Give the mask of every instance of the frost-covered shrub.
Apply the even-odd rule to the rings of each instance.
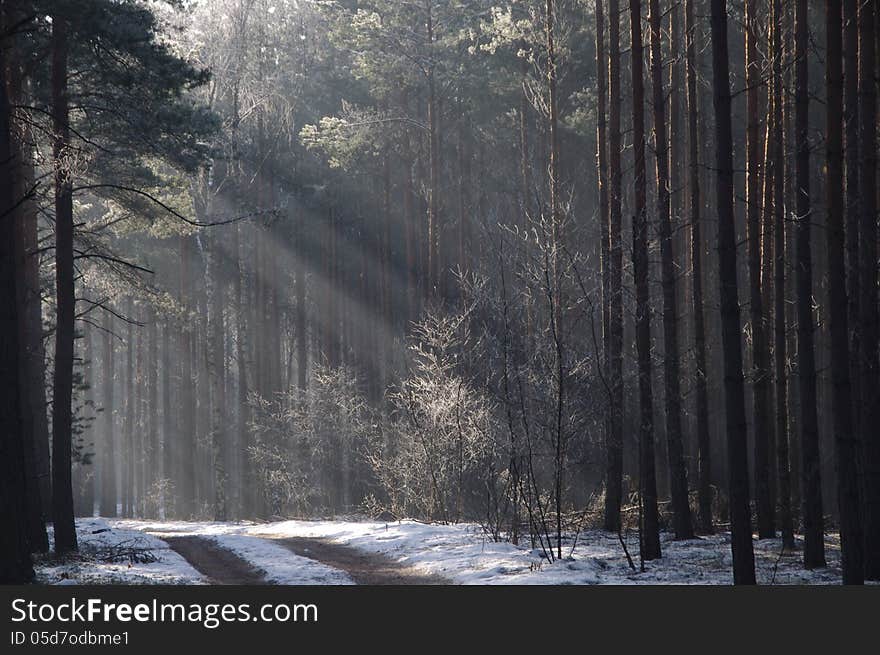
[[[252,417],[250,426],[254,439],[250,454],[254,468],[259,477],[260,492],[270,514],[281,515],[307,515],[322,512],[334,513],[347,510],[358,500],[353,497],[353,486],[360,483],[359,453],[369,431],[373,429],[371,414],[361,393],[357,376],[347,367],[334,368],[318,367],[314,373],[311,387],[306,394],[294,388],[269,400],[255,394],[251,396]]]
[[[416,336],[410,348],[411,373],[389,397],[393,418],[382,433],[373,436],[367,456],[394,514],[446,521],[482,516],[488,485],[495,485],[496,476],[496,450],[494,446],[494,408],[488,397],[466,379],[458,369],[466,327],[463,316],[430,316],[416,328]]]

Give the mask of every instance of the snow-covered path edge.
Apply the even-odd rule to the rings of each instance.
[[[206,584],[207,580],[181,556],[175,552],[161,539],[134,528],[126,528],[113,519],[93,518],[80,518],[75,521],[80,552],[58,561],[50,555],[37,557],[35,562],[36,580],[39,584],[62,585],[101,585],[110,584],[133,585],[183,585]],[[124,558],[117,561],[106,561],[107,555],[125,548],[135,549],[154,561],[139,561]],[[50,544],[52,540],[52,529],[50,524],[49,529]]]
[[[220,546],[234,553],[263,573],[268,583],[279,585],[351,585],[355,584],[349,575],[342,571],[329,567],[314,560],[296,555],[281,545],[274,543],[270,540],[243,534],[215,534],[204,536]]]
[[[581,533],[574,548],[570,543],[563,548],[563,559],[551,563],[542,558],[540,551],[504,542],[497,543],[487,538],[480,526],[472,524],[446,525],[428,525],[412,521],[385,523],[366,521],[315,521],[293,520],[262,524],[243,523],[117,521],[122,528],[148,531],[158,534],[195,534],[225,540],[231,537],[295,537],[318,538],[353,547],[368,553],[378,553],[423,573],[441,576],[456,584],[732,584],[729,533],[724,533],[683,542],[674,542],[669,534],[663,536],[663,559],[646,563],[645,573],[631,571],[616,536],[592,530]],[[780,539],[755,541],[756,567],[759,584],[840,584],[839,543],[835,534],[827,539],[829,568],[812,571],[803,571],[800,552],[782,554]],[[629,536],[629,550],[637,558],[638,546],[634,535]],[[339,584],[328,577],[322,584]],[[285,558],[296,557],[287,551]],[[265,566],[249,559],[265,570]]]

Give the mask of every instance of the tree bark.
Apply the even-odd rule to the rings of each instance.
[[[749,302],[752,342],[752,388],[754,415],[754,471],[758,537],[763,538],[775,538],[774,511],[770,486],[770,416],[768,403],[769,395],[769,350],[766,336],[761,279],[761,222],[762,206],[760,122],[760,90],[762,73],[758,52],[757,33],[758,29],[757,0],[748,0],[745,4],[745,61],[747,96],[746,164],[747,168],[746,199],[748,236]]]
[[[755,573],[749,500],[747,444],[747,435],[740,335],[740,313],[738,301],[735,222],[733,207],[734,186],[733,181],[732,135],[726,0],[711,0],[713,95],[716,122],[716,152],[719,271],[726,425],[729,477],[729,494],[734,584],[755,584]]]
[[[875,145],[877,137],[876,64],[875,56],[880,53],[875,51],[876,5],[865,1],[860,7],[859,20],[859,88],[860,98],[859,115],[861,152],[859,181],[860,201],[859,265],[861,270],[859,309],[861,334],[860,345],[862,408],[861,425],[864,454],[865,496],[865,551],[866,579],[880,581],[880,432],[877,428],[880,423],[880,371],[878,335],[877,226],[877,153]]]
[[[27,488],[26,502],[29,537],[33,552],[40,553],[49,551],[44,508],[51,500],[48,423],[46,414],[45,373],[39,270],[38,225],[37,206],[33,198],[34,180],[33,156],[25,139],[12,133],[10,143],[15,170],[12,195],[17,205],[13,211],[15,255],[16,261],[16,310],[19,324],[20,370],[19,374],[24,472]],[[24,82],[18,55],[12,54],[13,64],[8,66],[7,96],[12,104],[27,104],[24,95]]]
[[[101,492],[99,512],[101,516],[111,518],[116,517],[117,513],[116,451],[116,444],[114,418],[114,377],[113,318],[111,313],[105,310],[103,327],[104,337],[103,361],[104,373],[102,377],[104,394],[103,405],[103,415],[104,423],[101,459]]]
[[[162,429],[162,463],[163,491],[161,503],[162,513],[162,518],[167,519],[171,518],[173,514],[172,507],[174,500],[171,485],[176,476],[174,470],[176,460],[175,451],[175,441],[173,436],[175,408],[172,399],[172,386],[176,381],[172,373],[174,369],[172,347],[173,342],[171,334],[172,330],[171,319],[166,317],[163,325],[162,346],[162,410],[163,414]]]
[[[701,230],[701,196],[698,122],[699,114],[697,87],[697,29],[694,12],[694,0],[686,0],[685,7],[687,105],[688,117],[688,152],[689,219],[691,227],[692,291],[692,305],[695,366],[695,415],[699,463],[698,498],[700,531],[709,534],[713,533],[712,509],[713,495],[711,480],[711,449],[709,429],[708,398],[706,362],[707,358],[703,300],[703,250]]]
[[[663,58],[661,44],[662,19],[658,0],[649,0],[650,52],[655,140],[656,172],[663,306],[664,358],[664,374],[667,450],[674,531],[676,539],[691,539],[693,535],[689,503],[687,473],[684,456],[681,411],[680,367],[678,344],[678,306],[676,284],[676,270],[672,228],[668,148],[665,108],[666,104],[663,83]]]
[[[798,357],[802,474],[803,527],[804,535],[804,564],[807,569],[825,567],[824,537],[817,407],[812,284],[810,167],[808,62],[808,0],[797,0],[795,23],[795,183],[797,232],[797,263],[796,268]]]
[[[850,379],[855,429],[861,433],[860,419],[862,411],[860,384],[860,358],[856,355],[860,352],[859,303],[860,296],[859,279],[860,272],[859,259],[859,158],[860,154],[859,139],[859,59],[858,0],[843,0],[843,25],[844,89],[845,183],[845,215],[846,283],[848,322],[849,329]]]
[[[661,555],[654,447],[650,312],[647,211],[644,109],[643,53],[641,23],[641,0],[630,0],[632,52],[632,80],[635,214],[633,218],[633,267],[636,291],[636,342],[638,358],[638,374],[640,417],[639,440],[639,484],[642,512],[640,531],[640,552],[643,560],[658,559]]]
[[[212,414],[211,419],[211,456],[213,479],[213,513],[215,521],[226,521],[228,513],[227,484],[228,480],[227,463],[227,429],[225,378],[225,324],[224,319],[225,295],[223,291],[226,282],[221,259],[220,236],[215,234],[212,239],[212,248],[209,254],[210,288],[209,308],[211,322],[208,349],[208,372],[210,377]]]
[[[17,303],[8,300],[15,298],[17,281],[15,251],[13,209],[17,200],[14,196],[14,163],[11,139],[11,112],[7,88],[7,49],[5,41],[0,49],[0,294],[7,301],[0,303],[0,385],[4,390],[0,403],[0,523],[4,527],[0,532],[0,584],[22,584],[30,581],[34,575],[31,559],[31,548],[26,519],[27,508],[23,434],[19,399],[20,365],[19,360]],[[6,18],[4,14],[1,24],[5,35]]]
[[[861,520],[861,498],[858,465],[860,446],[858,436],[853,429],[849,358],[849,336],[846,288],[844,217],[843,135],[841,121],[843,114],[842,25],[840,0],[826,0],[826,191],[827,195],[826,240],[828,252],[829,324],[831,343],[832,411],[835,444],[843,576],[843,584],[862,584],[864,580],[863,538]]]
[[[621,205],[622,189],[621,142],[621,89],[619,36],[620,32],[620,17],[619,0],[608,0],[609,26],[609,121],[608,125],[609,199],[609,347],[610,354],[609,381],[611,392],[609,437],[606,456],[606,493],[603,526],[608,531],[617,532],[620,528],[620,508],[622,500],[623,450],[623,316],[622,293],[622,259],[623,253],[621,232],[622,214]]]
[[[135,444],[136,435],[135,392],[134,372],[135,368],[135,336],[132,322],[134,318],[134,299],[129,295],[126,305],[126,313],[125,362],[125,407],[123,441],[121,450],[122,464],[121,470],[122,478],[122,517],[132,517],[134,513],[134,477],[135,471],[134,462],[137,451]]]
[[[191,261],[193,257],[192,236],[183,235],[179,237],[180,247],[179,301],[184,312],[179,337],[179,354],[181,362],[180,393],[180,411],[178,436],[175,452],[177,459],[175,486],[177,494],[177,510],[180,518],[190,518],[195,510],[196,441],[194,416],[196,405],[192,382],[194,377],[193,354],[194,331],[189,313],[191,309],[191,284],[190,277]]]
[[[785,175],[784,148],[785,134],[783,118],[783,89],[782,0],[773,0],[772,8],[773,16],[771,53],[774,77],[773,84],[773,129],[772,134],[773,190],[774,254],[773,262],[774,290],[774,369],[776,412],[776,432],[779,520],[784,548],[791,550],[795,548],[792,509],[788,418],[789,408],[788,398],[786,312],[786,264],[787,260]]]
[[[603,374],[606,380],[610,380],[611,364],[610,305],[611,301],[610,248],[610,227],[608,181],[608,158],[606,106],[607,102],[607,76],[605,46],[605,37],[604,0],[596,0],[595,9],[596,33],[597,101],[597,169],[600,233],[601,237],[600,256],[602,295]],[[606,457],[610,457],[613,447],[612,421],[609,414],[603,424]],[[605,502],[606,514],[613,499],[609,498],[611,482],[607,478],[610,471],[606,471],[606,493]],[[605,530],[616,530],[617,526],[615,522],[609,522],[606,517]],[[613,403],[613,391],[609,383],[609,409]],[[523,162],[524,172],[527,165]]]
[[[427,70],[428,100],[427,105],[429,133],[429,175],[428,198],[428,252],[427,271],[425,295],[430,299],[437,299],[441,273],[440,254],[439,201],[439,147],[435,71],[433,52],[435,38],[434,29],[433,0],[425,0],[428,59]]]
[[[75,307],[73,233],[72,171],[68,160],[69,130],[67,79],[68,29],[65,19],[55,14],[52,26],[52,81],[53,155],[55,170],[55,214],[56,300],[55,362],[53,388],[52,453],[52,513],[54,529],[55,553],[59,555],[78,549],[75,529],[71,475],[73,370]]]

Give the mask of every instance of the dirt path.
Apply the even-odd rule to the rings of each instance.
[[[315,560],[331,567],[345,571],[358,585],[437,585],[452,584],[447,580],[438,576],[421,573],[411,568],[394,561],[380,554],[363,552],[355,548],[315,538],[290,537],[273,539],[297,555]]]
[[[186,559],[193,567],[210,580],[213,584],[226,585],[255,585],[268,584],[264,578],[262,573],[237,555],[217,545],[209,539],[197,536],[160,536],[169,546],[173,550]]]

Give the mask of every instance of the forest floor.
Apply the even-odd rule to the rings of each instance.
[[[669,534],[662,534],[663,557],[639,568],[637,534],[624,535],[637,570],[631,569],[617,536],[591,529],[563,539],[562,557],[549,562],[541,548],[493,541],[478,524],[437,525],[408,521],[385,523],[358,520],[284,521],[267,523],[154,521],[94,518],[77,520],[81,553],[58,561],[48,554],[37,562],[38,581],[47,584],[280,584],[284,585],[411,584],[732,584],[729,532],[677,542]],[[835,533],[826,537],[828,567],[808,572],[801,567],[801,551],[783,552],[779,538],[754,541],[758,584],[839,584],[841,580],[839,538]]]
[[[262,572],[258,570],[246,560],[240,557],[230,550],[222,548],[209,539],[198,536],[180,536],[176,537],[167,537],[163,539],[171,549],[180,555],[212,584],[239,585],[255,585],[266,584],[266,580]]]
[[[278,538],[278,542],[299,556],[314,559],[328,566],[345,571],[358,585],[434,585],[451,584],[449,581],[437,575],[423,573],[411,567],[403,565],[380,553],[373,553],[323,539],[303,537]]]

